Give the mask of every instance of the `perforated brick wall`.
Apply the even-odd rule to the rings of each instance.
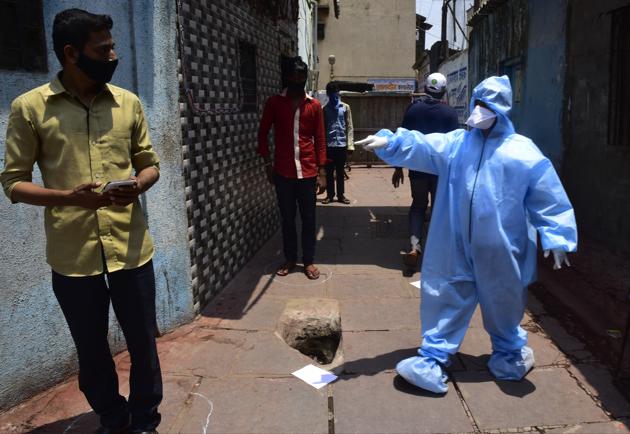
[[[279,222],[274,192],[266,181],[261,159],[256,153],[258,123],[265,99],[280,90],[280,53],[293,54],[296,47],[296,24],[256,15],[245,0],[181,0],[179,10],[181,23],[180,84],[180,103],[186,200],[189,222],[189,236],[194,298],[196,309],[201,308],[235,276],[251,257],[278,228]],[[256,112],[244,112],[239,82],[239,39],[256,46],[258,100]],[[194,110],[186,92],[191,90],[194,105],[199,110]]]

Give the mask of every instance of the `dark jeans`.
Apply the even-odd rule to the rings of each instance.
[[[283,243],[285,257],[287,262],[297,262],[297,256],[296,204],[299,209],[302,225],[302,242],[303,262],[305,266],[313,264],[314,259],[316,236],[316,222],[315,218],[316,208],[316,178],[295,179],[283,177],[275,173],[274,178],[277,198],[282,221]]]
[[[79,362],[79,386],[94,411],[100,416],[101,424],[106,427],[116,428],[127,423],[130,415],[133,429],[152,430],[159,425],[161,417],[157,410],[162,398],[162,380],[155,339],[157,332],[155,305],[155,284],[152,260],[141,267],[93,276],[79,277],[67,277],[52,271],[53,289],[67,322],[77,350]],[[129,402],[120,395],[118,389],[119,383],[107,338],[108,333],[110,300],[126,340],[131,359]]]
[[[345,191],[344,186],[345,179],[344,178],[344,170],[347,159],[347,147],[327,147],[327,157],[330,162],[326,165],[327,177],[327,197],[332,200],[335,196],[335,186],[333,173],[336,172],[336,179],[337,195],[338,199],[343,199]]]
[[[421,250],[420,246],[422,238],[425,215],[428,205],[428,195],[430,192],[432,205],[434,204],[438,177],[430,174],[416,172],[410,176],[410,182],[412,197],[412,204],[409,210],[409,225],[411,249]]]

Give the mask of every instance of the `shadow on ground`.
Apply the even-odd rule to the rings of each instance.
[[[308,281],[303,274],[303,268],[300,264],[288,277],[275,276],[275,271],[284,261],[281,237],[279,233],[263,247],[243,269],[202,311],[200,315],[216,318],[236,320],[241,318],[258,303],[274,283],[308,287],[323,284],[335,274],[381,274],[403,276],[406,270],[402,263],[402,254],[407,247],[407,207],[370,207],[318,206],[317,211],[318,230],[317,234],[316,263],[322,275],[318,281]],[[390,253],[384,255],[384,250]]]
[[[27,434],[83,434],[93,432],[98,429],[100,425],[98,416],[92,412],[87,412],[80,415],[46,424],[25,432]]]

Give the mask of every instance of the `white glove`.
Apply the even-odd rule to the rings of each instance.
[[[388,143],[388,139],[385,137],[370,135],[368,137],[360,141],[355,142],[355,146],[356,145],[362,146],[365,150],[372,151],[376,149],[383,148],[387,147]]]
[[[554,257],[554,264],[553,269],[556,270],[561,269],[563,263],[570,267],[571,265],[568,259],[567,254],[564,250],[560,249],[552,249],[551,251]],[[545,250],[544,253],[544,257],[546,258],[549,256],[550,250]]]

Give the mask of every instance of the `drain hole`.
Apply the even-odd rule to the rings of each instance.
[[[313,359],[323,365],[332,363],[335,357],[341,337],[339,332],[335,332],[328,336],[320,336],[307,338],[296,340],[296,341],[293,347],[305,355]]]
[[[331,364],[335,358],[341,339],[341,324],[339,312],[339,305],[336,300],[322,299],[297,299],[289,300],[279,321],[277,329],[278,333],[288,345],[322,365]]]

